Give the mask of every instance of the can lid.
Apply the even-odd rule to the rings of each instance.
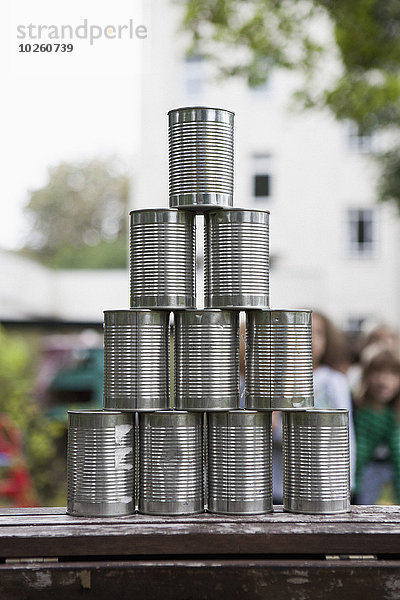
[[[209,110],[222,111],[235,115],[235,112],[225,108],[216,107],[202,106],[184,106],[186,107],[181,107],[173,109],[170,109],[167,114],[168,115],[178,112],[182,111],[193,110]]]

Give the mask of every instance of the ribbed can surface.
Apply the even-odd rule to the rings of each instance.
[[[296,408],[313,406],[312,334],[310,310],[268,310],[266,311],[248,311],[247,316],[246,375],[246,407],[259,410],[267,409]]]
[[[133,415],[126,413],[78,410],[69,412],[67,466],[68,478],[67,513],[76,516],[107,516],[131,514],[135,511],[134,490],[134,430]]]
[[[232,311],[208,310],[175,312],[175,404],[176,408],[192,411],[206,411],[235,409],[239,407],[239,313]]]
[[[139,512],[150,514],[176,515],[197,513],[204,511],[203,474],[203,415],[199,413],[189,413],[182,411],[159,411],[161,412],[139,414]]]
[[[307,409],[303,411],[283,412],[282,416],[283,450],[283,482],[284,510],[291,512],[323,514],[346,512],[350,511],[349,442],[349,418],[347,409]]]
[[[130,278],[131,308],[192,308],[196,306],[195,285],[195,213],[170,209],[149,209],[130,212]]]
[[[168,113],[169,123],[169,198],[171,207],[180,207],[201,212],[210,208],[232,206],[233,202],[233,169],[234,157],[233,153],[234,113],[228,110],[203,107],[189,107],[172,110]]]
[[[269,212],[237,209],[222,210],[205,214],[205,307],[210,308],[268,308],[269,304]]]
[[[169,372],[168,368],[169,354],[169,313],[165,311],[134,310],[104,311],[104,408],[135,411],[165,409],[169,408]]]
[[[258,514],[272,511],[272,444],[271,413],[260,413],[253,411],[244,411],[240,410],[222,413],[213,413],[208,415],[208,511],[227,514]]]

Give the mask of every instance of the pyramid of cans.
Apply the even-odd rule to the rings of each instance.
[[[104,312],[104,409],[95,411],[69,410],[68,481],[68,513],[77,516],[109,516],[133,514],[178,515],[205,512],[242,515],[272,512],[272,410],[282,411],[284,510],[302,513],[333,513],[349,511],[349,450],[348,411],[314,409],[310,310],[271,310],[269,303],[269,211],[233,208],[233,142],[234,114],[228,110],[202,107],[189,107],[169,111],[169,208],[135,210],[130,213],[130,309]],[[205,309],[196,309],[196,215],[204,214],[205,255],[204,259]],[[245,409],[240,408],[239,311],[246,313]],[[170,323],[174,321],[174,338],[170,340]]]

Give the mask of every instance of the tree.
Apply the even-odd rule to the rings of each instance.
[[[130,186],[130,179],[115,160],[90,160],[85,162],[75,163],[63,163],[49,169],[48,181],[44,187],[30,192],[30,199],[26,207],[26,212],[31,223],[31,230],[22,253],[38,258],[43,263],[56,268],[121,268],[126,266],[127,246],[127,208]]]
[[[280,68],[300,71],[303,75],[304,86],[295,95],[304,108],[328,108],[338,120],[351,120],[357,124],[361,135],[388,130],[397,134],[400,129],[400,0],[179,0],[185,7],[182,27],[193,32],[193,43],[187,52],[199,54],[214,62],[222,76],[245,76],[251,86],[257,86],[265,81],[273,69]],[[378,157],[383,169],[378,192],[380,200],[395,200],[400,211],[400,144],[393,143],[393,148]],[[324,86],[320,83],[327,55],[332,52],[331,44],[318,38],[317,28],[313,27],[317,19],[330,23],[341,71]],[[390,185],[386,180],[390,174]]]

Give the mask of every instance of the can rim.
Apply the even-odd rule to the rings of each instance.
[[[130,215],[134,213],[147,212],[155,213],[158,212],[169,212],[174,213],[181,212],[183,211],[180,211],[176,208],[166,207],[164,208],[160,207],[158,208],[148,208],[134,209],[129,212]]]
[[[300,308],[271,308],[273,307],[265,308],[259,308],[254,307],[254,311],[259,312],[264,312],[268,313],[277,312],[287,313],[294,312],[303,312],[312,313],[313,311],[312,309]]]
[[[72,409],[67,411],[69,415],[70,414],[89,414],[114,415],[119,415],[124,414],[124,411],[111,410],[91,409]]]
[[[170,109],[167,113],[168,116],[172,113],[187,110],[199,110],[197,109],[206,110],[215,110],[227,112],[235,116],[235,112],[225,108],[217,107],[205,106],[198,105],[194,106],[186,106],[173,109]]]
[[[213,210],[208,211],[208,214],[212,214],[214,212],[220,213],[225,212],[236,212],[240,213],[244,212],[257,213],[270,214],[270,210],[263,210],[247,208],[231,207],[226,207],[221,205],[220,209],[218,210],[213,211]]]
[[[143,312],[149,312],[147,313],[153,312],[157,312],[157,309],[154,310],[149,308],[128,308],[124,309],[107,309],[103,311],[104,314],[113,313],[124,313]]]

